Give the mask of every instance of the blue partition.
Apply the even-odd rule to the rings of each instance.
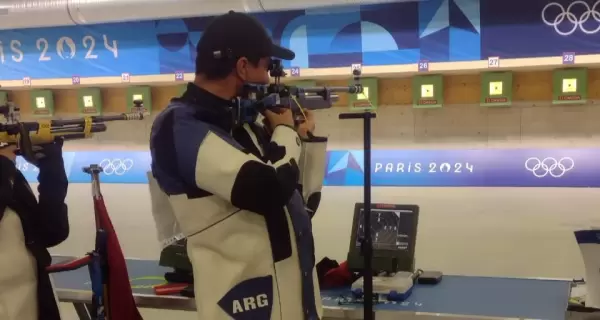
[[[374,150],[372,154],[372,185],[381,187],[390,186],[417,187],[422,186],[478,187],[600,187],[600,149],[478,149],[462,150]],[[95,152],[64,152],[65,168],[71,183],[86,183],[90,181],[90,176],[82,172],[82,168],[91,164],[98,164],[105,169],[101,177],[103,183],[139,184],[147,183],[146,173],[150,170],[151,159],[148,152],[141,151],[135,152],[121,151]],[[324,185],[329,186],[362,186],[364,169],[363,154],[362,150],[332,150],[328,152]],[[20,158],[16,161],[18,167],[30,182],[37,182],[37,169]]]

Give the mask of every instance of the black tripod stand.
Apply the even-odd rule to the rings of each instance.
[[[371,211],[371,119],[376,118],[376,114],[367,111],[362,113],[343,113],[339,115],[339,120],[354,119],[363,119],[364,163],[364,237],[361,242],[361,249],[364,261],[363,281],[364,305],[364,314],[363,319],[367,320],[371,320],[375,319],[375,315],[373,311],[373,272],[372,263],[373,251],[371,229],[371,221],[370,217]]]

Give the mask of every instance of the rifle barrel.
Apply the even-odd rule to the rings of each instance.
[[[314,100],[320,100],[324,101],[323,97],[316,95],[305,95],[303,99],[299,99],[299,101],[308,101],[310,102]],[[337,102],[339,99],[339,95],[335,94],[332,94],[330,97],[330,101],[333,102]]]
[[[339,96],[335,94],[332,94],[329,100],[325,100],[323,97],[316,95],[306,95],[301,99],[292,99],[290,104],[293,112],[300,112],[300,107],[299,109],[298,103],[303,109],[310,110],[318,110],[327,109],[331,107],[333,102],[337,102],[339,100]]]
[[[51,133],[53,134],[68,133],[83,133],[85,129],[85,126],[81,125],[76,125],[78,126],[70,126],[52,127],[51,129]],[[107,130],[107,126],[105,124],[101,123],[93,123],[91,127],[91,131],[89,131],[93,133],[98,132],[103,132]]]
[[[130,120],[143,120],[143,113],[123,113],[118,115],[102,116],[91,116],[92,123],[98,123],[111,121]],[[52,120],[51,124],[54,128],[54,126],[77,125],[81,125],[85,124],[85,118],[78,118],[76,119],[56,120]]]
[[[301,88],[304,92],[309,93],[314,93],[318,94],[324,92],[322,91],[328,90],[329,92],[346,93],[358,93],[362,92],[362,87],[357,85],[352,85],[350,86],[328,87],[311,87]]]

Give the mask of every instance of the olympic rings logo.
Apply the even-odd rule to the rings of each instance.
[[[569,4],[567,8],[556,2],[549,3],[542,9],[541,16],[543,22],[547,25],[553,27],[558,34],[565,36],[571,35],[579,28],[584,34],[596,34],[600,29],[600,12],[596,9],[600,4],[600,0],[596,1],[594,5],[591,8],[585,1],[579,0]],[[546,12],[550,7],[557,7],[560,9],[560,13],[553,19],[548,19]],[[579,18],[573,13],[571,12],[572,8],[577,5],[582,5],[586,10]],[[598,27],[592,30],[587,29],[584,25],[591,17],[593,19],[598,23]],[[568,30],[564,31],[559,29],[559,25],[567,19],[573,26]]]
[[[569,157],[564,157],[558,160],[555,158],[547,157],[542,160],[536,157],[532,157],[527,159],[525,163],[525,167],[528,171],[532,172],[534,176],[538,178],[542,178],[549,175],[555,178],[559,178],[565,175],[566,173],[574,168],[574,160]]]
[[[133,160],[129,159],[121,159],[115,158],[117,159],[104,159],[98,164],[103,170],[104,174],[109,175],[115,175],[119,176],[123,175],[132,168],[134,164]]]

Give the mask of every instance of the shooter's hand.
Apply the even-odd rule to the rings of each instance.
[[[311,110],[303,110],[304,115],[305,117],[299,121],[298,127],[297,130],[298,134],[304,139],[309,139],[309,133],[313,133],[315,129],[316,126],[315,121],[315,116],[313,111]]]
[[[265,110],[264,115],[267,120],[267,123],[272,132],[278,125],[284,125],[294,129],[295,125],[293,114],[290,108],[280,108],[276,110]]]
[[[23,158],[28,162],[39,168],[41,163],[56,163],[62,166],[62,151],[63,139],[58,138],[45,144],[33,145],[29,135],[29,131],[20,123],[19,151]]]
[[[13,162],[17,161],[16,160],[16,153],[17,149],[15,145],[6,145],[8,146],[4,146],[0,147],[0,156],[7,158]]]
[[[38,145],[32,146],[31,153],[27,156],[23,155],[25,160],[41,169],[41,167],[52,167],[61,168],[63,162],[62,155],[62,151],[63,139],[56,139],[56,141],[49,143]]]
[[[53,142],[40,145],[33,147],[37,155],[38,162],[62,162],[62,153],[63,139],[57,137]]]

